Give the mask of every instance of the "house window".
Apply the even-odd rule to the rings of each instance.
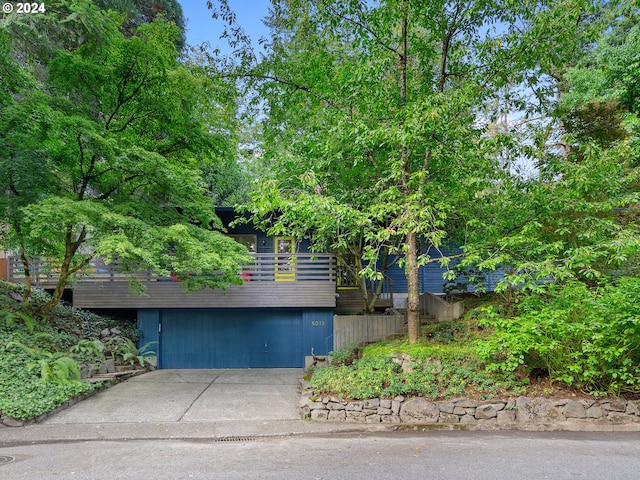
[[[228,236],[232,238],[237,242],[243,245],[252,253],[256,253],[257,249],[257,235],[243,234],[245,235],[233,234]]]
[[[275,243],[276,249],[275,253],[284,254],[293,253],[295,250],[295,245],[293,237],[275,237]]]

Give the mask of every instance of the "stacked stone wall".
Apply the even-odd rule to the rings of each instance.
[[[401,396],[390,399],[377,398],[365,400],[348,400],[327,396],[315,397],[311,391],[303,392],[301,404],[302,416],[313,421],[381,424],[450,426],[454,428],[468,426],[477,428],[498,429],[541,427],[564,429],[572,429],[572,426],[605,426],[628,425],[640,428],[640,400],[590,399],[556,399],[523,397],[482,401],[463,398],[444,401],[431,401],[424,398],[406,398]]]

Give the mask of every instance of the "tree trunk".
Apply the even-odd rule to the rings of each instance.
[[[372,290],[372,295],[368,302],[367,309],[367,313],[374,313],[375,311],[375,306],[379,298],[382,291],[384,280],[385,279],[381,279],[378,283],[375,290]]]
[[[407,247],[405,273],[407,280],[408,295],[407,302],[408,341],[411,344],[416,343],[420,336],[419,294],[419,280],[418,251],[417,238],[415,232],[411,231],[407,235]]]
[[[65,276],[61,273],[51,298],[48,302],[43,305],[42,310],[45,315],[48,315],[55,307],[61,301],[69,276],[68,271]]]
[[[61,300],[68,280],[71,274],[71,264],[75,250],[68,243],[65,256],[60,267],[58,280],[51,298],[42,308],[44,314],[48,315]]]
[[[382,278],[378,282],[376,285],[376,288],[371,290],[371,296],[369,296],[368,290],[365,282],[365,313],[375,313],[375,307],[378,300],[382,292],[384,285],[384,280],[388,267],[388,252],[385,248],[382,258],[382,264],[380,267],[380,273],[382,274]]]
[[[405,274],[407,281],[407,310],[408,342],[412,344],[417,342],[420,336],[419,293],[418,241],[415,227],[411,226],[406,237],[406,245],[407,249],[406,256]],[[408,36],[408,22],[407,3],[403,2],[402,7],[403,11],[402,24],[402,40],[400,60],[400,86],[401,106],[405,108],[407,101]],[[401,177],[401,188],[405,201],[411,196],[407,179],[410,175],[409,154],[407,145],[400,145],[400,157],[402,161],[403,169]],[[409,225],[418,224],[408,208],[405,214],[409,216],[406,220]]]
[[[86,231],[84,227],[76,239],[73,238],[73,227],[69,224],[65,236],[65,255],[62,263],[60,267],[59,277],[51,298],[42,308],[44,314],[48,315],[61,300],[66,286],[69,279],[73,274],[79,271],[87,265],[90,261],[91,257],[87,257],[77,264],[72,265],[74,257],[86,238]]]

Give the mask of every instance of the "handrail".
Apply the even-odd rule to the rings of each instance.
[[[437,295],[429,292],[420,293],[420,308],[422,317],[433,318],[438,321],[454,320],[460,317],[463,312],[463,303],[459,301],[455,301],[452,296]]]
[[[380,300],[384,300],[393,302],[394,284],[393,279],[385,274],[382,279],[383,285],[379,298]],[[377,283],[381,280],[377,280],[372,282],[372,293],[376,291],[377,287]]]
[[[242,266],[239,273],[244,282],[273,282],[336,281],[336,268],[335,255],[322,253],[315,254],[305,253],[282,254],[270,253],[254,253],[254,264]],[[90,262],[88,269],[80,275],[76,281],[85,282],[104,282],[125,281],[133,276],[142,282],[165,281],[178,281],[174,276],[159,276],[149,271],[142,271],[134,273],[121,273],[118,262],[107,265],[101,259],[95,259]],[[58,279],[55,268],[47,261],[37,260],[30,263],[32,283],[39,286],[55,284]],[[24,281],[24,273],[19,257],[9,256],[7,260],[7,274],[9,282]]]

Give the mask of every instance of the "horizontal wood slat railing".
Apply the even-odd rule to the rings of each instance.
[[[319,281],[336,282],[336,263],[334,254],[309,254],[305,253],[287,254],[271,254],[260,253],[251,255],[255,258],[254,264],[243,266],[238,273],[245,283],[252,282],[294,282]],[[117,261],[107,265],[100,259],[91,261],[89,269],[77,278],[75,282],[106,282],[125,281],[134,277],[143,282],[166,281],[179,281],[173,276],[159,276],[149,271],[142,271],[134,273],[119,273]],[[55,267],[44,261],[35,261],[30,264],[32,283],[39,286],[54,285],[58,279]],[[21,262],[18,257],[9,256],[7,260],[7,281],[16,282],[24,281],[24,273]]]

